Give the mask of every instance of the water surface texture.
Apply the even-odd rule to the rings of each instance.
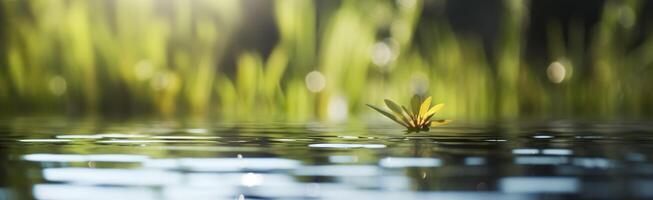
[[[388,124],[254,123],[218,123],[210,121],[138,120],[120,121],[88,120],[13,119],[0,121],[0,199],[221,199],[525,199],[604,199],[653,198],[653,166],[650,160],[653,138],[651,125],[635,122],[575,122],[561,121],[522,123],[503,123],[489,126],[455,123],[423,133],[406,134],[398,127]]]

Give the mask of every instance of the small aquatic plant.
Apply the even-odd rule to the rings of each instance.
[[[393,113],[392,113],[373,105],[367,104],[368,106],[401,125],[407,128],[408,132],[413,132],[428,131],[432,127],[443,125],[448,123],[452,120],[430,120],[444,105],[442,103],[431,106],[432,97],[429,97],[422,101],[421,97],[415,94],[411,100],[411,108],[410,110],[403,106],[400,106],[391,100],[387,99],[384,100],[386,105]]]

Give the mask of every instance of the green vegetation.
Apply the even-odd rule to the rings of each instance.
[[[488,52],[479,36],[454,32],[445,16],[424,18],[422,14],[426,8],[441,8],[449,2],[412,0],[385,1],[349,0],[338,1],[278,0],[274,1],[206,0],[178,1],[138,0],[9,1],[0,2],[0,53],[0,111],[4,114],[35,112],[44,113],[151,113],[166,116],[184,114],[203,116],[215,114],[234,120],[255,120],[281,118],[297,121],[311,119],[343,120],[359,114],[373,116],[364,105],[380,103],[379,99],[431,94],[449,106],[443,117],[454,119],[477,120],[531,116],[608,117],[640,117],[653,115],[653,91],[648,86],[653,85],[653,34],[644,28],[642,1],[605,1],[598,22],[589,29],[578,19],[566,25],[557,19],[550,19],[545,32],[548,52],[535,59],[523,54],[528,44],[524,36],[528,31],[529,1],[503,0],[495,47]],[[278,34],[269,51],[243,45],[237,36],[249,27],[259,25],[250,23],[268,16],[257,16],[258,11],[268,9]],[[644,34],[643,41],[635,40],[638,34]]]
[[[451,120],[431,120],[431,118],[440,111],[445,104],[437,104],[432,107],[431,106],[432,97],[429,97],[422,101],[420,96],[414,95],[412,99],[411,98],[410,110],[403,106],[400,106],[391,100],[387,99],[384,100],[387,107],[391,109],[391,113],[375,106],[367,104],[368,106],[403,126],[410,132],[428,131],[432,127],[443,125],[449,123]]]

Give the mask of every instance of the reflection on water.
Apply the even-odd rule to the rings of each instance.
[[[653,147],[653,127],[642,123],[601,123],[564,123],[565,127],[543,124],[510,124],[490,126],[450,126],[418,134],[405,134],[398,128],[382,125],[371,128],[345,125],[305,124],[234,124],[201,122],[141,121],[92,123],[40,120],[14,121],[0,121],[0,164],[1,170],[0,199],[270,199],[548,199],[653,198],[653,163],[649,161]]]

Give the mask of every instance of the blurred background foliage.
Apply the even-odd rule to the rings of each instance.
[[[615,1],[509,0],[477,1],[411,0],[382,1],[362,0],[278,0],[274,1],[252,0],[99,0],[95,1],[77,0],[5,0],[0,2],[0,78],[0,113],[7,115],[34,113],[96,114],[147,114],[166,116],[218,116],[233,120],[267,120],[271,119],[339,121],[367,116],[380,117],[364,106],[368,103],[381,105],[384,98],[392,98],[405,105],[413,94],[432,95],[435,101],[447,104],[441,116],[454,119],[471,120],[506,119],[529,117],[614,117],[641,118],[653,115],[653,37],[651,19],[652,2],[631,0]]]

